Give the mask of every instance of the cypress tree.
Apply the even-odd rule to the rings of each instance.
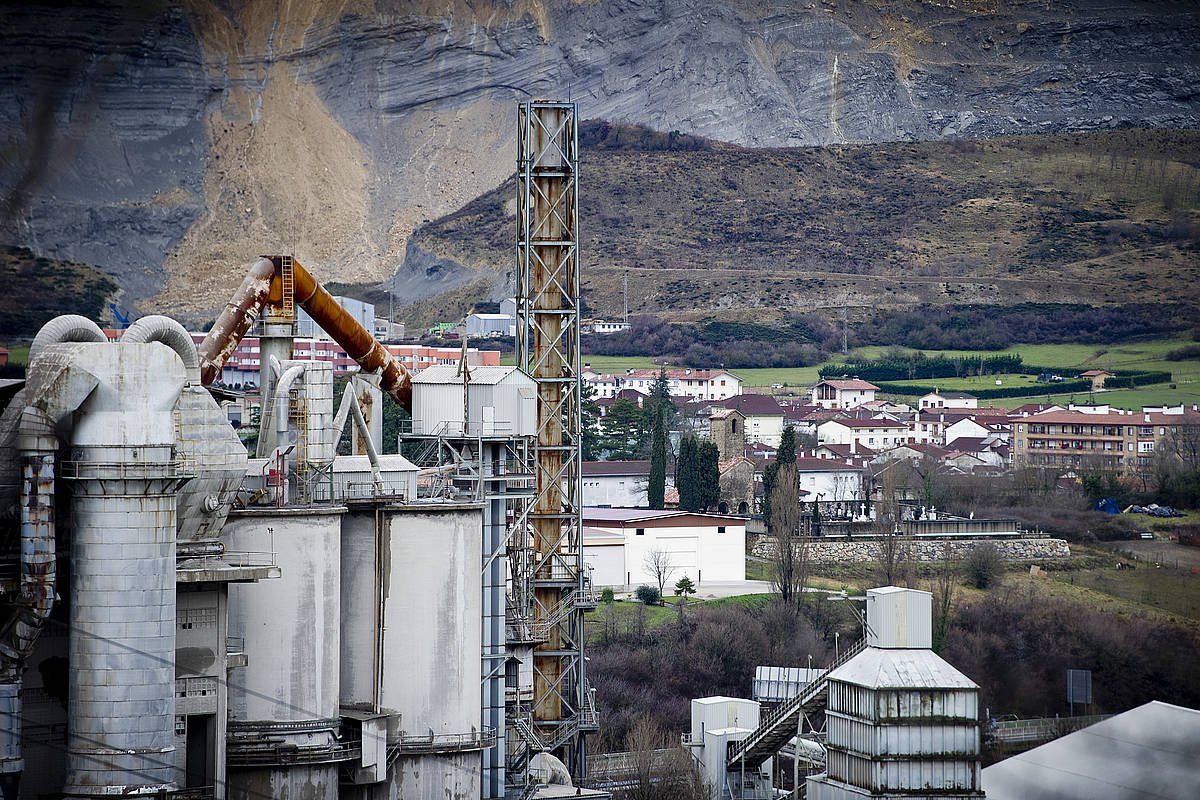
[[[664,505],[667,449],[666,442],[665,408],[660,405],[653,419],[651,460],[649,476],[649,484],[647,492],[648,504],[651,509],[662,509]]]
[[[779,446],[777,450],[776,459],[777,463],[792,463],[796,461],[796,436],[794,426],[789,425],[784,428]]]
[[[681,440],[676,472],[676,487],[679,493],[680,505],[681,510],[696,511],[700,510],[698,499],[697,480],[697,439],[690,434]]]
[[[720,502],[719,465],[719,451],[715,443],[710,441],[705,441],[699,445],[699,470],[698,481],[700,506],[705,509],[717,508]]]

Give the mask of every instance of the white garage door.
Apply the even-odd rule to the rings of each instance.
[[[699,537],[695,536],[687,536],[685,537],[659,537],[658,541],[659,549],[670,555],[670,565],[679,571],[689,571],[693,575],[699,561],[698,555]]]
[[[585,567],[589,568],[590,577],[594,586],[620,586],[626,584],[626,577],[623,546],[585,546],[583,553]]]

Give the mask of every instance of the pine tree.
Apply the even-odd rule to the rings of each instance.
[[[660,413],[653,419],[652,438],[652,447],[649,477],[649,484],[647,492],[648,504],[651,509],[662,509],[664,505],[667,451],[667,437],[666,430],[665,409],[660,405]]]
[[[643,412],[633,401],[622,398],[613,403],[603,421],[602,427],[603,431],[602,448],[608,452],[608,458],[616,460],[626,460],[636,458],[645,434]]]

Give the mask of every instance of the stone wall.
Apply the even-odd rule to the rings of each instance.
[[[989,539],[976,538],[972,539],[904,539],[901,545],[906,553],[904,560],[923,562],[943,560],[948,546],[951,559],[961,559],[973,548],[984,542],[994,545],[1004,559],[1018,561],[1039,561],[1066,558],[1071,554],[1066,540],[1051,538],[1023,538]],[[827,540],[808,540],[810,563],[850,563],[876,561],[879,556],[879,542],[875,540]],[[775,537],[763,535],[754,537],[750,554],[763,558],[774,558],[777,551]]]

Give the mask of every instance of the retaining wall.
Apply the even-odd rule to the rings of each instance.
[[[1051,538],[988,539],[974,538],[970,539],[904,539],[901,544],[907,561],[926,562],[942,561],[946,556],[947,548],[952,559],[964,558],[971,549],[985,542],[994,545],[1004,559],[1018,561],[1038,561],[1066,558],[1071,554],[1066,540]],[[850,563],[876,561],[879,557],[879,540],[807,540],[809,563]],[[756,537],[750,554],[763,558],[774,558],[777,551],[775,537],[763,535]]]

